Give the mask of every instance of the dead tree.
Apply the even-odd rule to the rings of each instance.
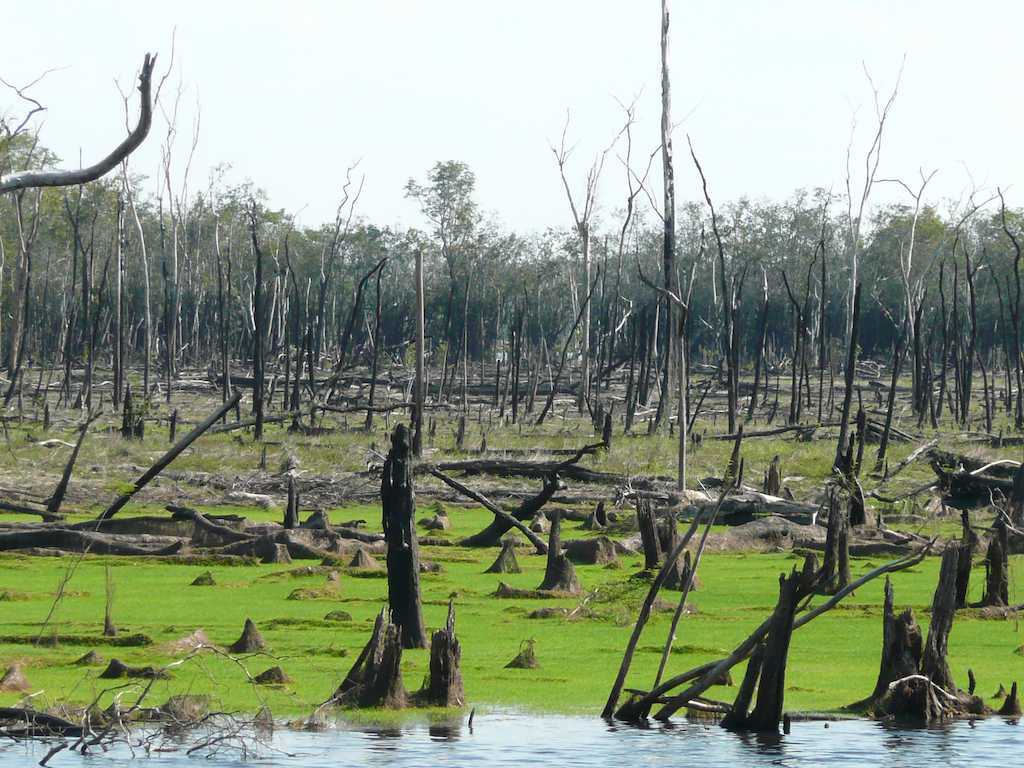
[[[845,374],[845,387],[843,403],[840,420],[840,428],[834,465],[838,468],[844,467],[843,455],[846,448],[852,399],[858,347],[861,288],[860,284],[856,284],[852,302],[852,320],[850,326]]]
[[[638,497],[636,501],[636,511],[637,523],[641,538],[645,561],[644,567],[648,570],[658,569],[661,560],[662,551],[657,530],[657,524],[650,498]]]
[[[141,97],[139,119],[135,129],[108,155],[93,165],[76,170],[50,170],[26,171],[8,174],[0,177],[0,194],[32,188],[47,187],[65,187],[85,184],[100,178],[115,168],[143,143],[149,132],[152,120],[152,74],[156,59],[156,55],[145,54],[139,77],[139,91]]]
[[[885,583],[883,611],[883,635],[881,659],[879,673],[876,684],[869,701],[878,702],[887,694],[892,684],[896,681],[918,673],[923,651],[923,635],[915,619],[912,609],[908,608],[897,615],[894,609],[894,593],[889,577]]]
[[[427,648],[427,639],[422,614],[419,583],[419,556],[415,525],[415,502],[411,466],[411,450],[409,429],[403,424],[398,424],[391,437],[392,445],[384,465],[381,486],[382,522],[387,548],[388,593],[390,610],[395,624],[400,628],[402,644],[404,648]]]
[[[788,576],[781,574],[779,578],[780,590],[779,599],[771,618],[766,640],[760,647],[761,658],[754,666],[760,673],[754,710],[748,714],[745,710],[753,685],[745,677],[737,703],[741,706],[733,708],[728,726],[734,729],[761,732],[777,732],[783,713],[786,669],[797,604],[814,586],[815,569],[811,564],[811,557],[801,573],[794,568]]]
[[[829,494],[829,513],[821,578],[819,588],[824,594],[834,594],[847,586],[851,579],[849,557],[849,512],[840,502],[839,495],[833,487]]]
[[[933,598],[929,631],[922,658],[921,672],[933,683],[949,693],[955,693],[957,689],[947,660],[949,635],[952,628],[956,607],[956,579],[959,551],[957,547],[947,547],[942,556],[938,583]]]

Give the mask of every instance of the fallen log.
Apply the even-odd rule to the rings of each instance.
[[[645,490],[653,489],[655,481],[669,482],[671,478],[652,478],[634,477],[592,470],[567,462],[536,462],[512,460],[486,459],[442,462],[434,466],[426,464],[417,466],[415,473],[431,473],[434,469],[446,472],[458,471],[469,475],[484,474],[502,477],[516,477],[543,478],[554,473],[566,479],[582,483],[623,486],[628,485]]]

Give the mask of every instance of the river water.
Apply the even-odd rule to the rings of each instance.
[[[861,720],[795,722],[789,735],[770,737],[732,734],[713,724],[685,722],[641,728],[613,725],[594,718],[493,713],[475,716],[472,729],[464,718],[444,724],[417,723],[386,728],[343,726],[313,733],[279,729],[271,735],[246,735],[244,752],[239,742],[231,740],[185,755],[200,737],[193,733],[181,741],[154,742],[171,751],[151,752],[119,745],[107,752],[84,758],[64,750],[48,763],[52,767],[89,765],[94,767],[151,765],[166,768],[214,764],[218,766],[259,765],[310,768],[348,766],[403,768],[442,766],[482,766],[488,768],[537,765],[630,767],[691,765],[698,766],[906,766],[1021,765],[1024,752],[1024,727],[1016,721],[996,717],[974,722],[960,722],[936,729],[904,729]],[[0,766],[34,765],[49,751],[50,744],[0,744]]]

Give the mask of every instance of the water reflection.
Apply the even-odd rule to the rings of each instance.
[[[584,717],[542,717],[498,712],[477,716],[471,731],[466,717],[374,727],[347,725],[315,733],[277,729],[267,743],[251,742],[262,764],[294,768],[335,768],[339,763],[377,768],[419,768],[423,766],[485,766],[489,768],[538,764],[572,768],[598,763],[615,767],[678,765],[683,754],[687,763],[709,768],[720,766],[915,766],[934,764],[959,765],[970,763],[1004,764],[1006,756],[1024,752],[1024,731],[1015,719],[993,718],[972,723],[960,722],[937,729],[907,729],[867,721],[795,722],[790,735],[734,733],[705,722],[648,723],[641,727]],[[0,766],[29,764],[41,760],[49,747],[35,744],[0,751]],[[162,768],[193,768],[196,764],[182,749],[173,754],[154,754],[144,765]],[[140,766],[127,748],[119,746],[104,755],[103,766]],[[86,763],[80,757],[65,751],[59,764],[65,768]],[[219,765],[238,756],[222,754],[212,760]],[[192,733],[193,745],[201,737]]]

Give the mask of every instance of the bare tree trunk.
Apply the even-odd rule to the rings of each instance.
[[[422,457],[422,430],[426,383],[424,375],[424,349],[425,345],[424,326],[424,307],[425,303],[423,275],[423,258],[422,251],[418,249],[415,255],[416,328],[416,369],[415,373],[413,427],[412,447],[413,455],[417,458]]]

